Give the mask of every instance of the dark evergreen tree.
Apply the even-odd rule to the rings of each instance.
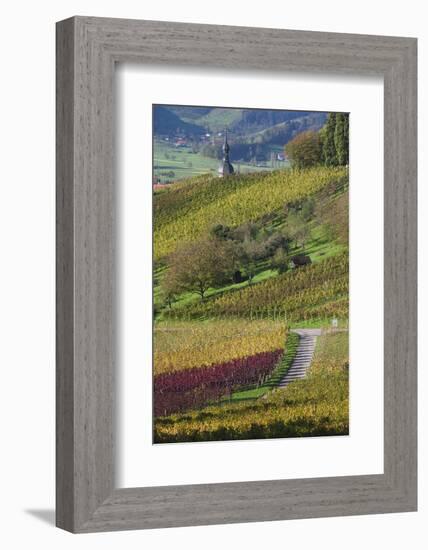
[[[324,162],[326,166],[333,166],[337,165],[337,160],[335,144],[336,113],[329,113],[323,134],[323,154]]]
[[[337,113],[336,116],[336,122],[334,136],[334,140],[336,155],[337,164],[342,165],[348,164],[349,132],[349,122],[348,115],[344,113]]]
[[[344,137],[345,155],[344,160],[345,160],[344,164],[347,165],[349,164],[349,113],[345,113],[344,128]]]

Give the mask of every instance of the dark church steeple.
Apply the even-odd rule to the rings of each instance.
[[[231,163],[230,164],[229,154],[230,148],[227,139],[227,129],[225,129],[225,136],[223,145],[222,150],[223,148],[223,160],[222,164],[219,168],[219,176],[221,177],[233,174],[234,173],[234,169]]]

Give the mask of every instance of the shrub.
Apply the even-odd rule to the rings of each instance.
[[[311,167],[320,164],[322,160],[321,144],[318,132],[310,131],[311,130],[299,133],[296,137],[289,141],[285,147],[285,152],[289,159],[292,166],[299,169]]]

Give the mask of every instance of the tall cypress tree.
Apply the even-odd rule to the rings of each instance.
[[[342,113],[336,113],[336,121],[334,135],[334,142],[336,153],[337,164],[342,165],[346,164],[346,155],[345,132],[345,115]]]
[[[347,165],[349,164],[349,113],[345,113],[347,114],[344,114],[344,164]]]
[[[329,113],[327,119],[325,127],[325,132],[323,138],[323,152],[324,162],[326,166],[333,166],[337,165],[337,161],[335,143],[336,113]]]

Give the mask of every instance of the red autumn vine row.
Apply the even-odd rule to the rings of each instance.
[[[278,363],[282,356],[284,350],[279,350],[258,353],[252,356],[232,360],[224,363],[216,364],[207,367],[195,368],[176,372],[160,374],[154,378],[154,416],[161,416],[184,411],[191,408],[197,408],[206,403],[217,400],[224,396],[229,395],[232,390],[256,384],[270,374]]]

